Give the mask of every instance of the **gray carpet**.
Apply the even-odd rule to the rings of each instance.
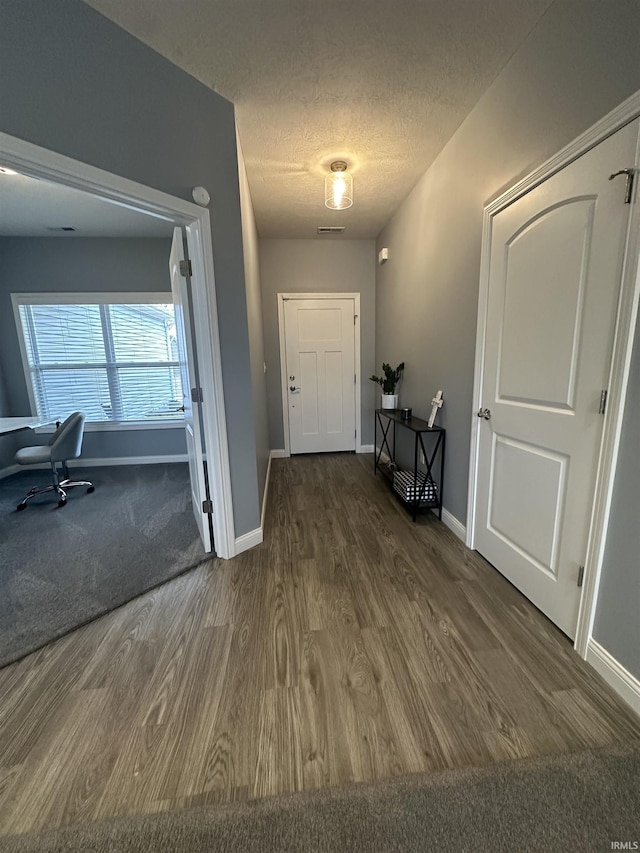
[[[59,509],[56,500],[45,495],[34,498],[23,512],[16,512],[17,503],[33,484],[47,481],[47,471],[22,471],[0,481],[0,666],[16,659],[188,569],[202,560],[204,555],[191,507],[187,464],[172,464],[72,469],[73,476],[94,482],[96,491],[89,495],[84,488],[70,489],[67,506]]]
[[[512,762],[481,769],[422,774],[307,794],[295,794],[218,807],[208,807],[69,827],[54,833],[0,839],[0,849],[8,853],[178,853],[271,853],[324,853],[402,851],[490,851],[494,853],[546,853],[610,851],[614,842],[640,842],[640,744],[634,747],[588,751],[542,759]]]

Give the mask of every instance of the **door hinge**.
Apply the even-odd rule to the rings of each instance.
[[[631,204],[633,195],[635,171],[633,168],[624,168],[608,176],[610,181],[616,177],[622,175],[626,175],[626,183],[625,196],[624,200],[625,204]]]
[[[213,502],[209,499],[205,499],[202,503],[202,510],[204,514],[213,514]]]
[[[354,437],[357,438],[357,427],[354,431]]]
[[[192,268],[191,259],[181,260],[179,266],[180,270],[180,274],[184,277],[192,277]]]
[[[357,314],[354,314],[354,324],[355,326],[358,316]]]
[[[606,408],[608,392],[607,389],[602,389],[600,397],[600,401],[598,413],[604,415],[606,411]]]
[[[357,384],[357,376],[354,372],[354,384]]]
[[[191,398],[192,402],[199,403],[203,403],[203,391],[201,387],[191,388]]]
[[[584,565],[579,567],[578,575],[577,580],[577,585],[578,587],[582,587],[584,578],[585,566],[584,568]]]

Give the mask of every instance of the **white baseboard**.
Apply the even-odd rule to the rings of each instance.
[[[15,473],[23,467],[17,464],[14,464],[1,469],[0,470],[0,479],[5,478]]]
[[[263,539],[263,529],[260,527],[241,536],[235,539],[235,556],[262,543]]]
[[[272,449],[270,452],[270,459],[283,458],[287,458],[288,454],[287,454],[285,449]]]
[[[466,544],[466,527],[464,524],[445,508],[443,506],[442,513],[442,522],[460,539]]]
[[[186,454],[171,455],[111,457],[107,458],[87,458],[83,457],[73,460],[69,460],[68,465],[70,469],[89,467],[104,467],[130,465],[173,463],[186,463],[188,459]],[[50,464],[39,463],[25,466],[16,464],[0,469],[0,479],[11,475],[21,470],[50,470]]]
[[[361,445],[356,451],[357,453],[364,454],[373,453],[375,449],[373,444],[369,444],[371,445]]]
[[[624,700],[631,706],[636,713],[640,713],[640,681],[620,664],[608,651],[591,637],[588,642],[586,660],[620,696]]]

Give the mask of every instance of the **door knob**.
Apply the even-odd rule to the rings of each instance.
[[[490,409],[486,408],[480,408],[477,413],[477,417],[482,419],[489,420],[491,419],[491,413]]]
[[[299,389],[301,388],[291,385],[290,387],[290,391],[293,392],[301,390]]]

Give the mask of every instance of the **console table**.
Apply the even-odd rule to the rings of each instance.
[[[437,509],[438,517],[442,519],[442,502],[446,430],[438,426],[429,427],[427,421],[414,417],[403,419],[400,414],[400,410],[376,409],[375,413],[374,436],[375,441],[374,474],[381,472],[390,483],[396,496],[411,513],[414,522],[419,509]],[[414,437],[414,450],[413,469],[401,469],[396,461],[396,432],[398,428],[409,431]],[[387,461],[382,461],[385,455]]]

